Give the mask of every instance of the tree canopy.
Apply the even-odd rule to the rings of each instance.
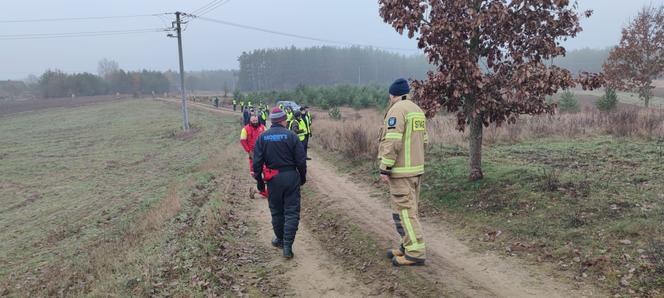
[[[546,96],[554,94],[560,89],[567,89],[575,86],[575,80],[570,71],[547,62],[566,53],[566,49],[561,44],[562,39],[574,37],[582,30],[575,7],[566,0],[543,0],[537,1],[515,0],[451,0],[445,1],[423,0],[380,0],[380,15],[400,33],[417,39],[418,45],[435,69],[427,73],[426,80],[414,80],[414,96],[430,116],[443,109],[456,114],[460,130],[470,124],[470,180],[482,179],[481,158],[482,128],[492,123],[500,125],[506,122],[513,123],[520,114],[532,114],[553,113],[554,107],[545,101]],[[580,81],[586,86],[596,85],[602,78],[584,75]],[[585,15],[590,16],[593,12],[587,11]]]
[[[619,45],[612,50],[607,61],[604,65],[604,69],[609,85],[614,88],[625,91],[637,92],[647,108],[652,94],[653,87],[652,82],[664,74],[664,6],[643,8],[632,22],[623,29],[622,35]]]

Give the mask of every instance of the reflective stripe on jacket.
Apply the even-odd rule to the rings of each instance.
[[[424,173],[424,145],[427,141],[426,121],[426,117],[423,111],[412,101],[406,99],[395,102],[388,110],[385,116],[380,139],[379,151],[380,169],[381,173],[388,174],[392,177],[397,178],[418,176]]]
[[[288,129],[296,133],[300,141],[304,141],[307,133],[306,127],[302,121],[303,120],[292,119],[289,123]]]

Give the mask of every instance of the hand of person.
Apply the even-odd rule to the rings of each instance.
[[[258,180],[257,183],[257,190],[261,192],[264,192],[265,190],[265,184],[263,180]]]
[[[389,182],[389,176],[384,174],[381,174],[380,176],[380,180],[384,183],[388,184]]]

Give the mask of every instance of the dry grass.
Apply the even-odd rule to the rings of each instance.
[[[595,110],[587,109],[581,113],[534,116],[522,116],[515,124],[498,126],[492,125],[484,129],[484,145],[501,144],[513,144],[524,141],[547,137],[560,137],[569,138],[590,137],[608,134],[617,137],[634,137],[648,139],[657,139],[664,138],[664,110],[625,108],[612,113],[602,113]],[[359,159],[376,157],[378,136],[383,117],[382,113],[371,109],[355,111],[346,108],[342,112],[342,121],[333,120],[323,113],[316,113],[316,120],[314,126],[315,134],[321,136],[314,142],[327,151],[339,152],[347,156]],[[460,132],[456,127],[456,118],[452,115],[442,115],[428,121],[428,132],[432,144],[442,144],[467,148],[468,142],[468,131]]]

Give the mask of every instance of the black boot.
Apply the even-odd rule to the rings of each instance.
[[[288,259],[292,259],[294,256],[292,249],[292,244],[290,244],[284,243],[283,248],[283,254],[284,258]]]
[[[272,246],[276,247],[277,248],[283,248],[283,240],[280,239],[276,237],[274,237],[271,242]]]

